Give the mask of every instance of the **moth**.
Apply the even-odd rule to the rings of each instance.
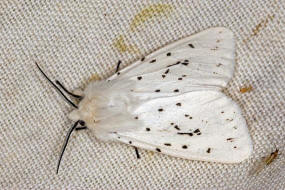
[[[235,41],[233,33],[228,29],[217,26],[177,41],[158,50],[117,72],[106,80],[92,82],[82,91],[75,94],[68,92],[60,82],[53,83],[48,79],[60,92],[59,86],[68,94],[80,100],[77,106],[66,97],[64,98],[75,108],[68,117],[76,123],[68,131],[58,164],[57,173],[61,159],[69,138],[73,130],[87,128],[94,134],[97,139],[104,141],[113,141],[172,156],[187,159],[226,163],[238,163],[248,158],[252,152],[252,144],[246,122],[238,105],[231,99],[221,92],[233,76],[234,68]],[[45,75],[39,67],[41,72]]]
[[[256,170],[253,170],[255,171],[250,174],[254,175],[252,174],[257,174],[257,175],[261,172],[263,168],[271,164],[277,157],[279,153],[279,149],[276,148],[275,151],[271,152],[272,153],[268,156],[264,158],[263,159],[262,161],[258,166]]]

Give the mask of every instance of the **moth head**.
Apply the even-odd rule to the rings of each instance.
[[[69,119],[73,120],[74,121],[81,120],[85,121],[87,127],[91,129],[92,128],[98,127],[98,123],[108,117],[110,113],[110,110],[107,110],[106,107],[112,107],[112,111],[117,109],[113,107],[115,98],[114,93],[115,90],[112,82],[100,81],[94,81],[90,83],[89,83],[84,90],[85,91],[77,92],[75,90],[75,93],[80,95],[81,96],[80,101],[76,109],[73,110],[69,115]],[[117,92],[119,93],[119,89]]]
[[[91,126],[95,124],[97,119],[96,120],[96,116],[97,110],[96,112],[97,107],[96,102],[97,102],[95,98],[83,97],[79,104],[77,109],[75,109],[71,112],[70,113],[68,117],[72,120],[75,121],[81,120],[85,122],[86,124],[86,126]]]
[[[61,94],[65,101],[75,108],[77,110],[82,107],[78,106],[65,95],[65,93],[79,100],[84,100],[83,96],[77,95],[70,92],[58,81],[56,79],[56,83],[52,82],[39,66],[35,61],[35,63],[37,67],[41,73],[54,88]],[[61,160],[67,145],[72,132],[75,130],[84,129],[86,129],[86,122],[75,114],[73,115],[77,116],[73,118],[76,119],[75,122],[71,128],[69,128],[69,130],[66,136],[58,162],[56,173],[58,173],[59,168]]]

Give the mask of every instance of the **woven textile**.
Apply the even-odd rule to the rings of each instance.
[[[0,189],[178,189],[267,189],[285,189],[285,131],[285,4],[285,0],[233,1],[190,1],[179,0],[175,1],[89,0],[84,1],[24,0],[20,1],[0,0],[0,7],[0,170]],[[72,109],[55,91],[40,74],[33,62],[37,61],[50,78],[60,80],[69,89],[83,88],[91,80],[105,79],[114,73],[118,60],[122,60],[122,69],[136,60],[169,43],[205,29],[216,26],[223,26],[232,30],[236,38],[236,66],[234,77],[224,91],[240,105],[246,120],[254,145],[254,151],[249,159],[239,164],[224,164],[180,159],[139,149],[142,159],[137,159],[133,148],[124,144],[99,142],[87,131],[78,131],[74,132],[63,158],[59,173],[56,175],[56,165],[66,133],[73,123],[66,116]],[[274,151],[275,147],[279,148],[280,155],[258,175],[249,175],[250,171],[254,170],[263,157]],[[240,87],[253,86],[250,92],[240,93]],[[153,13],[147,8],[152,7]]]

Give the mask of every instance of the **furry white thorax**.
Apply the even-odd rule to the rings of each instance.
[[[125,132],[137,130],[141,130],[139,126],[143,126],[140,121],[136,120],[132,114],[136,108],[137,103],[136,98],[129,93],[131,88],[134,87],[135,83],[128,80],[127,81],[123,80],[118,81],[95,81],[90,83],[84,91],[83,94],[84,98],[82,100],[79,104],[78,109],[74,110],[69,114],[69,118],[74,121],[81,120],[85,121],[87,126],[95,135],[98,139],[103,140],[113,140],[117,132]]]

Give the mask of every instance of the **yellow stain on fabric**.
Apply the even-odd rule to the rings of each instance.
[[[166,16],[173,10],[173,6],[166,4],[154,4],[156,5],[151,5],[143,9],[137,14],[135,15],[130,24],[130,31],[134,33],[136,29],[144,23],[149,20],[157,17]],[[113,44],[116,49],[121,53],[125,53],[127,52],[132,53],[136,53],[134,54],[140,53],[139,50],[136,45],[131,44],[126,41],[125,35],[120,35],[119,37],[115,39]]]
[[[251,36],[256,36],[260,31],[266,27],[267,27],[268,22],[273,20],[275,16],[273,15],[269,15],[263,20],[261,20],[261,22],[255,26],[255,28],[251,31],[253,32]]]
[[[138,48],[134,45],[128,44],[126,42],[123,35],[120,35],[116,40],[115,38],[115,42],[113,44],[119,51],[121,53],[129,52],[130,53],[137,53],[139,52]]]
[[[137,27],[141,25],[147,21],[156,17],[166,16],[169,15],[170,12],[172,12],[173,8],[171,5],[165,4],[154,4],[156,5],[151,5],[145,8],[136,15],[134,17],[130,25],[130,28],[133,33],[137,28]]]
[[[249,92],[253,90],[253,88],[250,84],[249,86],[240,88],[240,92],[243,93]]]
[[[154,157],[155,152],[151,151],[146,151],[145,157],[146,155],[145,159],[146,157],[146,161],[152,161]]]
[[[271,22],[275,17],[274,13],[273,15],[269,15],[264,19],[260,20],[262,21],[258,23],[252,30],[252,31],[251,35],[247,38],[243,40],[246,43],[250,38],[258,35],[262,30],[266,28],[270,20]]]
[[[89,78],[87,83],[89,83],[93,81],[101,80],[101,78],[98,74],[94,74]]]

